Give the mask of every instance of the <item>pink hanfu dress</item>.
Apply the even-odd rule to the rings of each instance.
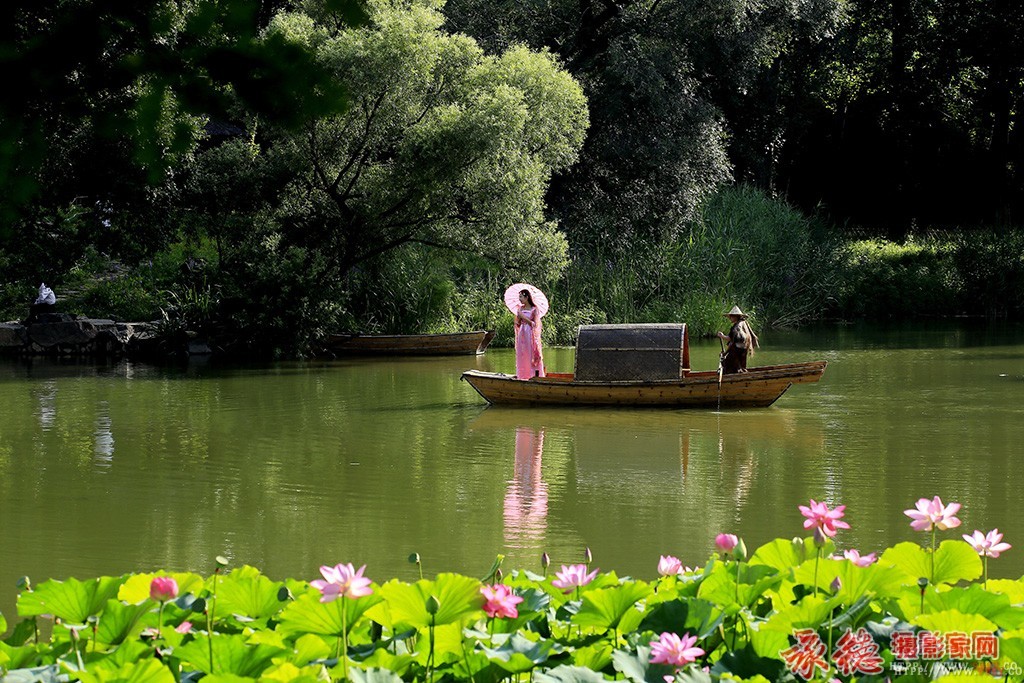
[[[545,377],[540,337],[539,323],[517,323],[516,328],[515,344],[516,364],[516,375],[518,379],[529,379],[536,376]],[[532,321],[536,313],[536,308],[530,309],[520,309],[520,315]]]

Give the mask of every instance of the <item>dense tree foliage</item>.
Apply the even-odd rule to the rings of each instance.
[[[238,101],[251,113],[292,126],[309,112],[326,113],[344,109],[347,93],[299,46],[260,37],[261,4],[252,0],[198,0],[184,3],[159,0],[104,2],[97,0],[12,0],[0,8],[0,69],[5,73],[5,94],[0,100],[0,172],[0,245],[36,276],[58,273],[80,256],[84,245],[137,256],[165,242],[158,211],[161,184],[174,183],[202,136],[205,118],[226,116]],[[345,0],[332,0],[336,6],[348,7]]]
[[[775,322],[799,322],[821,310],[860,316],[866,281],[855,273],[865,251],[842,252],[837,226],[893,240],[900,255],[930,226],[947,229],[938,240],[958,256],[927,273],[964,273],[973,252],[1002,260],[982,298],[962,296],[980,287],[970,276],[941,277],[960,310],[1015,311],[1022,308],[1014,234],[1002,234],[1024,209],[1022,109],[1024,102],[1024,4],[1003,0],[551,0],[540,3],[505,0],[139,0],[14,0],[0,10],[0,65],[7,77],[0,120],[0,310],[17,311],[41,278],[66,286],[106,259],[126,265],[128,278],[102,278],[110,301],[141,303],[104,309],[179,316],[179,327],[212,317],[222,325],[274,331],[261,345],[283,349],[342,325],[401,331],[493,324],[498,283],[528,277],[567,297],[547,329],[572,330],[579,321],[681,318],[709,320],[724,302],[737,302]],[[815,217],[791,215],[782,200]],[[102,295],[81,300],[97,307]]]
[[[915,225],[959,225],[1018,220],[1023,199],[1020,170],[1024,157],[1024,139],[1019,118],[1024,95],[1024,5],[1015,2],[967,0],[855,0],[849,4],[849,20],[835,41],[800,47],[787,56],[790,67],[782,100],[788,113],[785,146],[780,151],[780,170],[774,182],[806,207],[823,203],[834,218],[887,227],[898,236]]]
[[[181,205],[189,208],[182,220],[218,241],[222,269],[249,294],[269,285],[260,309],[303,310],[315,316],[343,300],[353,269],[370,268],[391,251],[414,244],[486,257],[538,278],[557,274],[566,260],[566,241],[545,214],[544,195],[552,172],[568,167],[577,155],[587,124],[587,107],[581,88],[545,54],[518,47],[487,57],[472,39],[439,31],[444,17],[426,4],[381,2],[370,5],[370,23],[360,27],[339,26],[316,13],[286,12],[272,18],[265,39],[294,44],[315,55],[318,64],[352,89],[351,106],[342,114],[308,117],[299,128],[254,125],[254,140],[224,144],[200,155]]]
[[[556,0],[544,4],[504,2],[500,0],[451,0],[446,7],[452,25],[494,46],[520,41],[551,50],[563,59],[568,69],[583,82],[592,105],[592,126],[580,162],[555,183],[551,199],[574,245],[592,251],[635,249],[638,241],[648,244],[675,237],[694,216],[697,206],[731,176],[728,104],[751,90],[764,72],[770,70],[788,44],[802,36],[828,37],[838,24],[838,3],[833,0],[806,2],[771,1],[754,4],[736,0]],[[735,106],[751,136],[733,140],[732,146],[740,150],[759,144],[769,148],[778,132],[755,129],[776,126],[772,111],[752,118],[745,106]],[[770,106],[758,103],[758,110],[770,110]]]

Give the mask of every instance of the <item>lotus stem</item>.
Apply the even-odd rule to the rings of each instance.
[[[818,573],[819,565],[821,557],[821,548],[819,547],[816,551],[815,567],[814,572],[814,594],[817,595],[818,591]]]
[[[347,641],[347,607],[343,600],[341,609],[342,615],[342,650],[341,654],[343,665],[343,672],[344,680],[348,680],[347,654],[348,650]]]

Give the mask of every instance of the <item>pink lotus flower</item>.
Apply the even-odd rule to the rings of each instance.
[[[945,507],[938,495],[931,500],[924,498],[919,499],[916,504],[916,509],[905,510],[905,514],[912,519],[911,525],[913,529],[920,531],[945,530],[957,527],[962,523],[955,515],[962,506],[958,503],[951,503]]]
[[[150,598],[155,601],[164,602],[175,599],[178,595],[179,589],[175,580],[171,577],[165,577],[159,576],[152,579],[150,587]]]
[[[809,529],[813,528],[818,529],[827,537],[835,537],[839,528],[849,529],[850,525],[840,520],[844,515],[845,505],[840,505],[830,510],[825,502],[817,502],[811,498],[809,506],[799,506],[800,512],[807,518],[804,523],[804,528]]]
[[[723,533],[716,536],[715,543],[716,547],[721,553],[726,554],[731,553],[738,543],[738,539],[736,535]]]
[[[658,573],[662,576],[668,576],[682,574],[684,569],[679,559],[673,556],[661,556],[658,565]]]
[[[333,567],[327,566],[321,566],[320,570],[324,580],[314,580],[309,583],[323,594],[319,602],[325,603],[333,601],[339,597],[343,596],[353,599],[372,594],[371,580],[362,576],[366,566],[364,564],[356,571],[352,563],[340,564]]]
[[[596,569],[592,572],[588,574],[586,564],[576,564],[570,566],[562,565],[562,570],[556,573],[556,579],[552,581],[552,585],[568,592],[575,588],[584,586],[591,582],[596,576],[598,572]]]
[[[175,629],[175,631],[181,634],[185,634],[190,632],[193,626],[192,622],[186,621],[182,621]]]
[[[485,599],[484,610],[490,618],[501,617],[514,618],[518,617],[517,604],[523,602],[524,598],[514,594],[509,586],[502,584],[497,584],[493,586],[487,585],[481,586],[481,593]]]
[[[978,554],[984,557],[998,558],[1001,553],[1011,548],[1010,544],[1002,542],[1003,535],[996,529],[993,530],[984,535],[979,530],[975,530],[973,535],[963,535],[964,540],[968,542]]]
[[[861,556],[858,550],[854,549],[844,551],[843,557],[860,567],[867,567],[874,563],[877,559],[877,553],[871,553],[867,555]]]
[[[704,650],[695,646],[698,637],[684,633],[682,637],[670,632],[663,632],[656,641],[651,642],[652,649],[650,663],[658,663],[676,666],[684,666],[694,662],[696,658],[705,654]]]

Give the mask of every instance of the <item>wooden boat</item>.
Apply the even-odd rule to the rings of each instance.
[[[690,372],[680,379],[663,380],[580,382],[570,373],[550,373],[547,377],[520,380],[510,375],[470,370],[461,375],[488,403],[503,405],[607,405],[662,406],[711,408],[722,407],[765,407],[771,405],[794,384],[818,382],[826,367],[827,361],[810,362],[750,368],[746,373],[723,375],[720,385],[717,371]]]
[[[398,335],[370,335],[355,333],[333,334],[328,337],[328,348],[338,353],[389,355],[476,355],[483,354],[494,337],[494,330],[479,330],[470,332],[446,334]]]
[[[547,377],[520,380],[510,375],[472,370],[461,375],[488,403],[504,405],[588,405],[706,407],[763,407],[771,405],[794,384],[818,382],[826,367],[827,361],[819,361],[749,368],[747,372],[721,375],[717,371],[695,372],[690,371],[687,329],[684,324],[598,325],[581,326],[578,333],[575,373],[548,373]]]

